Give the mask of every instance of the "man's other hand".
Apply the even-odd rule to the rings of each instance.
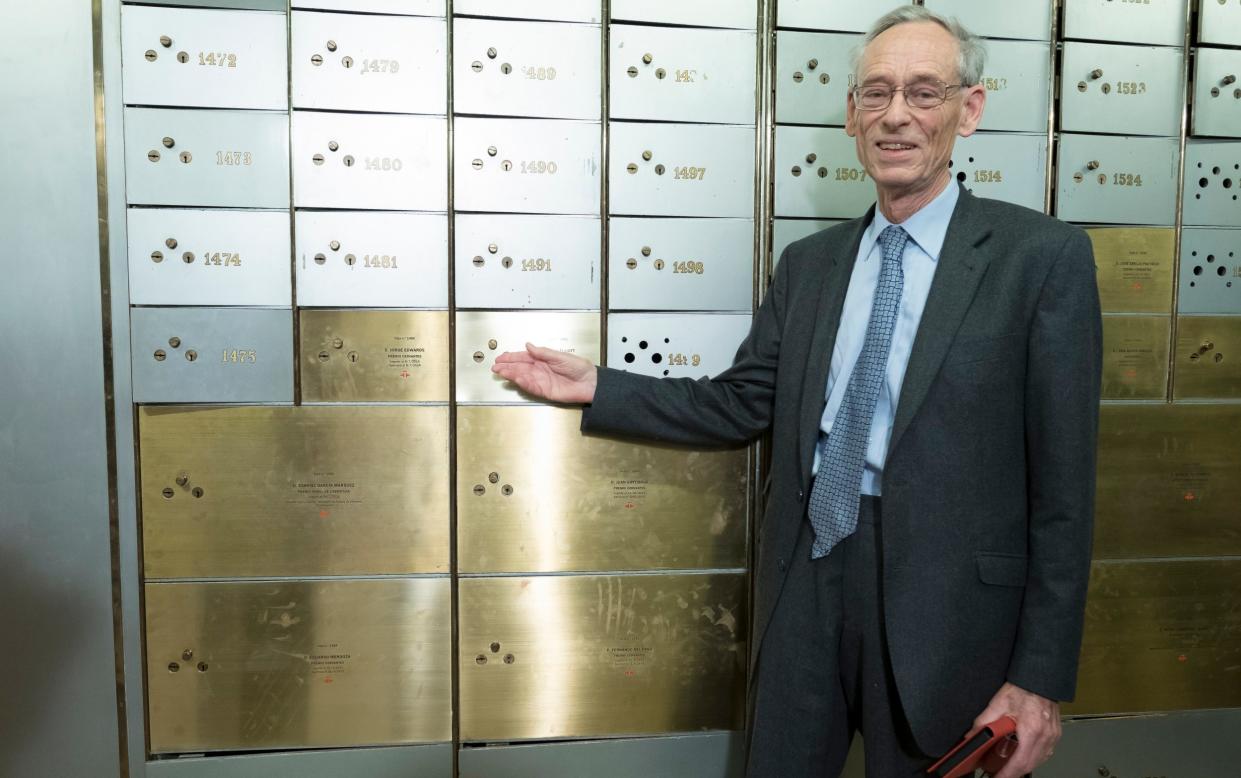
[[[596,387],[597,371],[594,363],[582,357],[527,343],[525,351],[505,352],[497,357],[492,367],[493,372],[512,382],[525,392],[554,402],[588,404],[593,401]]]
[[[1019,778],[1032,772],[1050,757],[1061,736],[1060,712],[1058,703],[1025,690],[1010,683],[1005,683],[995,695],[986,709],[975,720],[971,734],[1004,715],[1012,717],[1016,722],[1017,748],[1004,767],[994,778]]]

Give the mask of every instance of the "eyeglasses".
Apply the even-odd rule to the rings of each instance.
[[[919,82],[895,88],[885,84],[872,84],[853,87],[852,91],[856,107],[864,111],[878,111],[888,109],[896,91],[904,92],[905,103],[912,108],[928,109],[940,106],[963,84],[947,84],[937,81],[931,82]]]

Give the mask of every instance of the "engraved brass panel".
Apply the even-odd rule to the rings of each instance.
[[[443,311],[305,310],[301,314],[301,383],[303,400],[307,402],[357,402],[374,401],[447,402],[449,398],[449,360],[448,313]]]
[[[1241,399],[1241,317],[1219,316],[1180,316],[1178,322],[1175,367],[1174,395],[1176,399]]]
[[[440,573],[448,571],[448,412],[446,407],[299,407],[144,407],[139,410],[141,493],[145,575],[150,578]]]
[[[1076,702],[1064,706],[1065,714],[1154,711],[1241,706],[1241,613],[1241,561],[1213,560],[1098,563],[1093,566]]]
[[[1101,306],[1104,312],[1145,313],[1169,313],[1172,306],[1173,271],[1175,263],[1175,230],[1171,228],[1103,228],[1087,229],[1093,246]]]
[[[1168,361],[1171,320],[1169,316],[1137,316],[1109,315],[1103,317],[1103,336],[1104,340],[1102,394],[1103,399],[1165,399],[1167,393]]]
[[[145,588],[147,681],[151,751],[157,752],[275,749],[446,741],[451,738],[450,581],[446,578],[370,580],[177,583],[148,584]]]
[[[459,582],[460,688],[460,737],[467,741],[573,737],[741,728],[747,641],[746,575],[739,573],[714,574],[473,578]]]
[[[558,571],[717,568],[742,568],[746,563],[746,449],[703,452],[584,436],[579,432],[580,414],[576,409],[537,407],[461,407],[458,412],[458,559],[463,572],[554,572]]]
[[[456,313],[456,401],[461,402],[519,402],[536,400],[491,371],[496,356],[503,352],[523,350],[527,342],[579,355],[597,363],[600,357],[600,318],[597,312],[461,312]]]
[[[1237,519],[1237,506],[1241,504],[1241,482],[1236,477],[1237,431],[1241,429],[1241,405],[1200,404],[1160,405],[1106,405],[1102,407],[1099,439],[1094,554],[1096,559],[1162,556],[1208,556],[1241,553],[1241,524]]]

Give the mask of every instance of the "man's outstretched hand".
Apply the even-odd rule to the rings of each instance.
[[[596,366],[590,361],[582,357],[527,343],[525,351],[505,352],[497,357],[492,367],[493,372],[512,382],[525,392],[554,402],[590,404],[594,398],[597,375]]]

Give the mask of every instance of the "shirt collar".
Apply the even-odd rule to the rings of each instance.
[[[913,214],[900,225],[908,233],[910,237],[933,261],[937,261],[946,236],[947,229],[959,197],[959,188],[955,181],[950,181],[947,187],[929,203]],[[876,206],[872,221],[863,236],[860,256],[867,260],[883,229],[892,224]]]

